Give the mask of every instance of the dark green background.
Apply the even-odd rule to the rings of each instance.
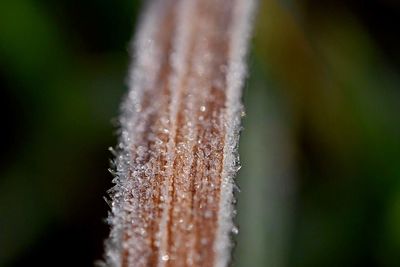
[[[238,181],[241,191],[238,195],[238,222],[240,230],[234,255],[235,266],[324,266],[400,266],[400,52],[399,47],[400,3],[395,0],[302,1],[298,0],[260,0],[250,56],[250,70],[244,93],[247,114],[241,141],[242,168]],[[103,198],[113,179],[107,171],[111,155],[106,149],[116,143],[114,120],[118,115],[119,102],[126,91],[125,79],[129,62],[127,50],[141,4],[132,0],[107,1],[103,0],[0,0],[0,110],[1,118],[0,179],[0,266],[90,266],[102,256],[103,239],[107,236],[108,228],[102,220],[107,216],[108,207]]]

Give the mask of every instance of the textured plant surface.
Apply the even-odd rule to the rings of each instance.
[[[106,245],[106,265],[113,266],[225,266],[230,262],[231,232],[237,232],[232,221],[234,214],[233,179],[239,167],[237,149],[242,107],[240,100],[244,77],[246,73],[244,62],[250,30],[250,23],[254,0],[157,0],[148,3],[133,46],[134,61],[130,75],[130,90],[122,107],[120,142],[116,151],[114,187],[110,190],[112,211],[109,219],[112,229]]]

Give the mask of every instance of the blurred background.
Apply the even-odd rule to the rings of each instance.
[[[235,266],[297,267],[316,266],[400,266],[400,2],[396,0],[260,0],[249,61],[250,70],[244,93],[246,113],[241,141],[241,159],[243,167],[238,178],[240,188],[237,221],[240,231],[233,257]],[[112,175],[107,172],[111,155],[106,148],[116,143],[116,129],[113,123],[118,114],[119,103],[126,89],[125,79],[129,62],[127,50],[141,5],[141,1],[129,0],[110,1],[102,0],[0,0],[0,108],[1,120],[0,181],[0,266],[93,266],[93,262],[102,257],[103,241],[108,233],[108,226],[103,222],[109,208],[103,198],[111,184]]]

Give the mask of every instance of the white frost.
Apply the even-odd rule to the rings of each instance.
[[[154,0],[148,2],[132,47],[134,59],[129,74],[129,91],[122,106],[120,141],[116,149],[114,187],[110,190],[111,200],[111,211],[108,220],[112,230],[106,244],[106,266],[113,267],[130,266],[174,266],[178,256],[184,254],[185,265],[200,266],[214,253],[214,260],[209,265],[221,267],[229,265],[231,246],[231,235],[239,231],[233,224],[234,210],[234,178],[239,168],[238,153],[237,149],[242,115],[241,93],[246,73],[245,62],[255,0]]]

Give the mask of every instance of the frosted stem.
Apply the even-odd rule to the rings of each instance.
[[[231,233],[236,231],[232,221],[234,212],[233,201],[234,178],[239,166],[237,150],[242,109],[240,98],[246,71],[245,60],[254,0],[155,0],[148,3],[133,45],[134,63],[131,68],[129,84],[130,90],[122,106],[120,142],[116,151],[114,187],[110,190],[112,211],[109,217],[111,232],[106,245],[106,265],[115,267],[148,266],[228,266],[230,258]]]

